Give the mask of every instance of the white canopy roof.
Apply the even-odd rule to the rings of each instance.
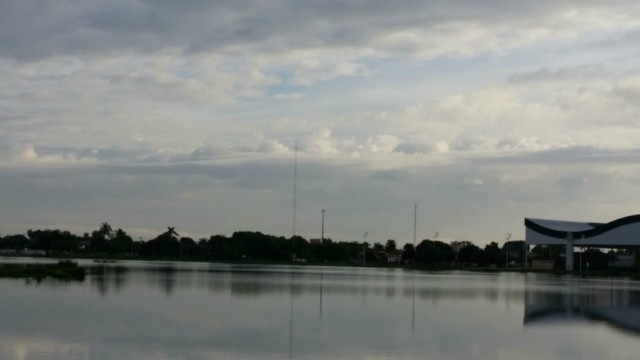
[[[525,225],[526,228],[525,237],[526,244],[545,245],[566,245],[570,238],[575,246],[600,246],[605,247],[609,246],[613,247],[618,246],[640,246],[640,215],[633,215],[602,224],[590,222],[582,222],[525,218]]]
[[[547,228],[565,232],[574,232],[590,230],[594,228],[591,224],[586,222],[566,221],[557,220],[541,219],[535,219],[529,218],[529,220]]]

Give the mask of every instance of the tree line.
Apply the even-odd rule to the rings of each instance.
[[[25,249],[41,251],[43,254],[64,256],[71,255],[101,257],[135,257],[165,259],[187,259],[217,261],[234,261],[277,262],[304,261],[314,263],[350,263],[361,264],[363,260],[368,264],[409,263],[426,266],[449,266],[453,264],[483,267],[492,265],[503,266],[507,261],[521,263],[524,259],[524,241],[512,241],[501,247],[495,241],[481,248],[469,241],[456,241],[449,243],[427,239],[420,241],[417,245],[405,244],[401,249],[397,248],[395,240],[390,239],[385,244],[373,243],[334,241],[330,239],[315,240],[311,241],[299,236],[289,238],[248,231],[236,231],[230,236],[216,235],[196,240],[189,237],[181,237],[173,226],[149,241],[136,241],[122,229],[114,229],[107,223],[102,223],[98,229],[80,236],[64,230],[28,230],[26,235],[20,234],[0,237],[0,249],[4,254],[13,253],[25,253]]]

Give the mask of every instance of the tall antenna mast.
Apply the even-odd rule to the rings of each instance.
[[[415,250],[416,237],[417,221],[417,200],[414,204],[414,225],[413,240],[413,244]]]
[[[324,242],[324,226],[325,222],[324,221],[325,209],[323,209],[321,210],[322,216],[322,220],[321,237],[321,242]]]
[[[294,237],[296,234],[296,225],[297,203],[297,159],[298,143],[296,139],[294,147],[294,181],[293,204],[293,225],[292,236]]]

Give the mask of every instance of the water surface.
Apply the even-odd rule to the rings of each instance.
[[[435,272],[348,267],[298,267],[126,261],[98,266],[88,261],[80,263],[93,267],[85,282],[33,281],[0,279],[0,359],[360,359],[636,359],[640,350],[640,282],[621,279],[581,279],[575,277],[506,273]],[[44,261],[40,260],[3,258],[2,262]]]

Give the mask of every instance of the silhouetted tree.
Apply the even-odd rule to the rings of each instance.
[[[393,252],[397,250],[397,246],[395,240],[391,239],[387,240],[384,250],[388,252]]]
[[[0,249],[6,249],[19,250],[24,249],[28,245],[29,239],[20,233],[19,235],[11,235],[4,237],[0,237]]]
[[[458,254],[458,262],[465,264],[482,264],[483,262],[482,254],[482,250],[477,246],[469,242],[464,246],[459,249]]]
[[[487,244],[483,250],[482,257],[484,265],[496,264],[496,265],[500,264],[504,264],[504,256],[500,248],[496,242],[492,242],[489,244]]]
[[[123,229],[119,229],[114,232],[112,239],[106,244],[105,249],[108,252],[114,254],[118,254],[133,253],[133,240]]]
[[[114,233],[110,225],[106,222],[100,224],[99,229],[92,232],[91,237],[90,251],[94,253],[98,253],[103,252],[107,250],[107,244],[113,237]]]
[[[168,227],[166,231],[155,238],[143,244],[140,250],[140,254],[144,256],[167,257],[177,257],[180,253],[180,244],[177,237],[178,235],[174,227]]]
[[[106,222],[105,222],[103,223],[102,223],[98,231],[99,234],[105,239],[110,239],[113,237],[114,233],[114,232],[111,226]]]
[[[403,252],[402,257],[403,261],[411,261],[415,260],[415,249],[413,245],[408,243],[403,246]]]
[[[27,233],[29,237],[28,247],[32,249],[38,249],[50,252],[56,251],[63,252],[69,252],[77,250],[79,239],[68,231],[63,231],[58,229],[52,230],[28,230]]]
[[[181,256],[184,257],[202,257],[207,249],[200,250],[202,249],[199,246],[192,238],[188,237],[183,237],[178,241],[180,242]]]
[[[416,248],[416,261],[429,266],[438,264],[441,265],[452,262],[454,260],[455,256],[454,252],[450,245],[440,241],[427,240],[422,241]]]

